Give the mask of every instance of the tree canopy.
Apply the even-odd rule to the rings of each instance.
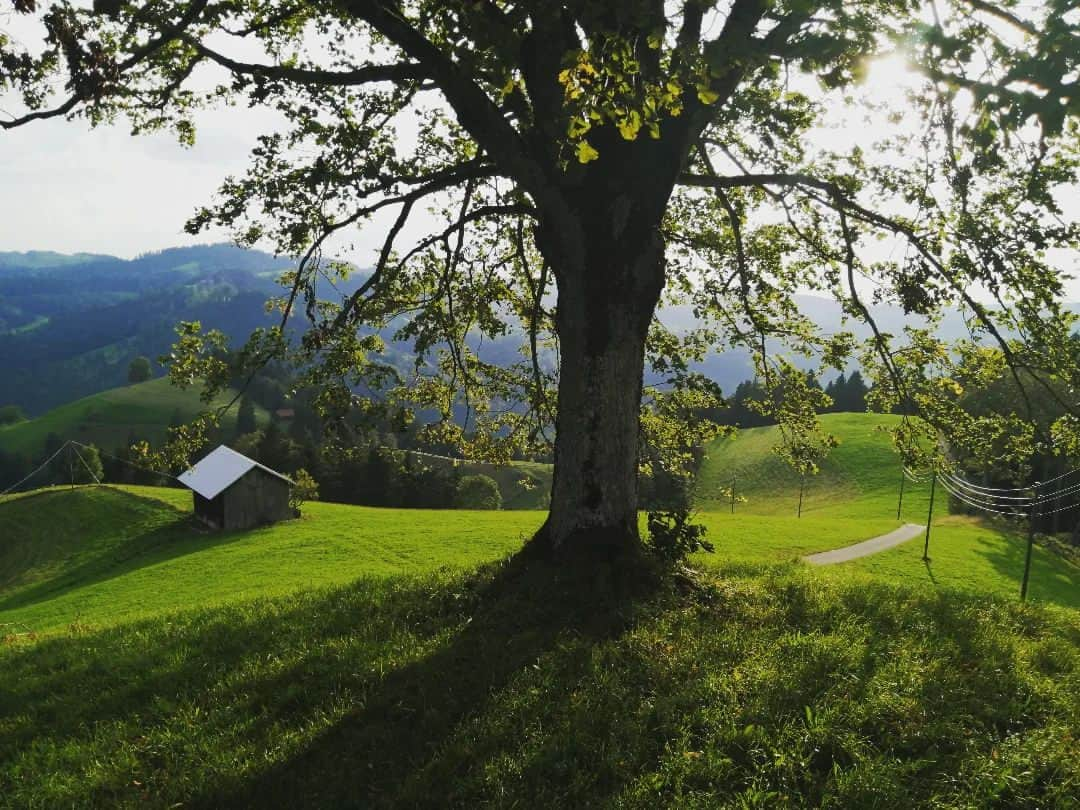
[[[1023,386],[1048,396],[1076,380],[1056,251],[1076,249],[1078,231],[1066,207],[1077,177],[1079,22],[1070,2],[840,0],[577,0],[563,3],[462,0],[95,2],[94,9],[12,0],[21,17],[40,21],[43,42],[25,50],[26,37],[0,39],[0,88],[21,97],[25,111],[0,120],[5,129],[60,115],[100,124],[125,116],[136,133],[169,127],[190,144],[199,108],[229,102],[275,109],[281,126],[258,137],[246,175],[225,179],[217,198],[188,222],[190,232],[224,225],[244,244],[267,244],[299,261],[278,304],[283,320],[300,313],[311,322],[297,350],[328,411],[355,407],[358,387],[386,391],[394,376],[378,361],[379,341],[362,325],[398,323],[419,357],[406,397],[446,416],[429,430],[474,455],[505,456],[555,442],[556,475],[546,537],[554,549],[587,534],[591,544],[615,549],[637,539],[636,478],[641,407],[658,413],[708,401],[717,391],[692,372],[692,361],[713,346],[748,350],[770,408],[794,448],[809,447],[822,397],[789,356],[798,352],[841,370],[857,356],[873,384],[872,407],[910,404],[954,442],[975,444],[983,423],[962,409],[963,385],[1024,369]],[[370,273],[346,296],[335,292],[349,268],[323,258],[323,248],[371,226],[385,235]],[[850,319],[871,324],[872,338],[820,333],[793,300],[797,290],[834,295]],[[874,58],[890,55],[910,66],[911,93],[893,106],[859,86]],[[217,361],[215,338],[191,326],[182,335],[172,374],[232,374]],[[471,337],[499,335],[522,332],[522,360],[510,365],[487,362]],[[963,311],[974,339],[965,350],[943,345],[934,322],[947,307]],[[891,336],[874,324],[867,301],[896,302],[919,326]],[[284,351],[281,330],[256,334],[244,354],[253,363]],[[698,325],[687,333],[664,328],[663,305],[690,306]],[[665,387],[642,390],[646,363]],[[416,217],[426,209],[442,222],[417,229]],[[915,448],[919,427],[911,422],[899,438]],[[466,425],[451,418],[456,406],[468,409]]]
[[[139,356],[132,360],[128,369],[128,383],[138,383],[150,380],[153,376],[153,369],[150,360],[144,356]]]

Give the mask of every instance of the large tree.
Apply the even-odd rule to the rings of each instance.
[[[550,515],[540,537],[553,552],[636,548],[638,449],[646,362],[683,390],[701,390],[686,362],[710,343],[749,348],[780,424],[793,434],[812,428],[815,397],[795,364],[775,347],[815,354],[838,369],[860,349],[882,408],[902,398],[949,426],[951,355],[928,330],[912,330],[902,345],[880,330],[861,348],[850,333],[822,335],[799,312],[792,295],[800,289],[832,292],[852,319],[870,320],[867,294],[902,304],[908,313],[932,316],[946,306],[963,308],[975,337],[991,339],[1008,367],[1028,367],[1033,379],[1061,372],[1069,323],[1060,310],[1061,280],[1046,251],[1077,244],[1058,189],[1076,181],[1078,30],[1071,3],[874,0],[573,0],[334,0],[94,2],[95,10],[14,0],[15,9],[44,23],[44,49],[22,51],[14,39],[0,43],[3,87],[21,93],[26,113],[0,121],[7,128],[54,116],[83,117],[95,125],[125,114],[137,132],[169,126],[190,142],[197,107],[234,101],[276,109],[281,129],[260,136],[247,176],[227,179],[216,202],[193,217],[190,230],[224,224],[244,243],[268,242],[301,260],[280,303],[285,318],[302,308],[312,322],[300,348],[330,405],[350,402],[350,391],[384,369],[367,356],[380,346],[361,325],[397,322],[423,358],[412,396],[449,414],[464,402],[474,415],[468,436],[447,419],[442,433],[493,453],[540,442],[554,428],[555,472]],[[850,110],[842,138],[830,129],[873,56],[899,52],[922,73],[921,85],[900,112],[865,107],[875,127]],[[346,270],[320,259],[323,246],[357,229],[374,227],[386,236],[369,277],[335,301],[331,292]],[[486,363],[467,335],[500,336],[518,325],[529,357],[517,365]],[[693,305],[700,328],[675,335],[655,317],[664,296]],[[248,346],[252,359],[280,351],[282,336],[273,332]],[[427,208],[446,221],[417,231],[412,218]],[[205,346],[192,328],[180,343],[193,351]],[[877,236],[894,240],[892,250],[873,250]],[[931,387],[925,366],[940,368]]]

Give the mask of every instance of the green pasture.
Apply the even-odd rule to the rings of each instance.
[[[167,377],[113,389],[66,404],[32,420],[0,428],[0,448],[6,452],[40,455],[49,434],[54,433],[66,440],[70,439],[97,446],[107,451],[127,445],[131,436],[157,443],[165,439],[168,425],[176,418],[186,422],[208,407],[200,398],[197,388],[181,389],[171,385]],[[226,404],[231,398],[231,394],[222,394],[211,405],[217,407]],[[264,409],[256,407],[257,420],[265,423],[269,417]]]

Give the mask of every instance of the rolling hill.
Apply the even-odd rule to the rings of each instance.
[[[157,443],[163,440],[170,424],[189,420],[206,408],[196,388],[180,389],[171,385],[167,377],[113,389],[60,406],[37,418],[7,426],[0,426],[0,450],[9,453],[25,453],[37,457],[42,453],[48,435],[53,432],[65,440],[70,439],[97,446],[108,451],[128,446],[132,437]],[[269,416],[264,409],[256,406],[256,419],[261,422],[268,422]],[[228,403],[229,397],[223,394],[212,404],[221,405]]]
[[[841,565],[829,572],[773,563],[785,532],[795,548],[800,525],[826,543],[826,521],[797,523],[792,517],[702,513],[714,536],[757,519],[772,533],[755,555],[724,542],[695,587],[663,583],[629,593],[578,571],[540,565],[523,570],[497,563],[539,525],[542,515],[526,512],[427,512],[309,504],[304,518],[245,533],[206,533],[191,523],[189,492],[140,487],[39,490],[0,503],[0,807],[212,807],[753,806],[913,807],[1028,806],[1067,808],[1080,781],[1074,734],[1080,705],[1080,611],[926,586]]]
[[[836,437],[839,443],[822,462],[819,474],[807,477],[804,494],[803,515],[837,518],[895,517],[902,471],[898,455],[894,451],[887,431],[901,421],[900,416],[860,413],[833,413],[820,416],[822,430]],[[794,515],[797,511],[800,480],[796,472],[772,451],[781,442],[777,427],[744,429],[731,438],[716,439],[708,448],[698,478],[697,499],[701,508],[722,508],[729,504],[726,495],[734,481],[738,498],[737,510],[757,515]],[[925,515],[928,504],[927,487],[908,487],[905,493],[904,517],[912,520]]]
[[[699,474],[696,500],[711,536],[721,544],[720,556],[753,561],[770,551],[774,559],[787,559],[849,544],[891,531],[906,522],[926,525],[929,503],[929,484],[905,485],[901,515],[897,520],[901,467],[886,430],[901,417],[863,413],[822,414],[822,428],[836,437],[839,444],[822,463],[820,474],[806,478],[801,519],[797,517],[800,477],[772,451],[780,439],[776,427],[748,429],[710,444]],[[822,575],[846,578],[856,570],[880,574],[892,581],[917,582],[932,588],[956,588],[1014,598],[1019,594],[1026,549],[1026,526],[950,514],[947,493],[938,489],[929,547],[929,561],[922,560],[924,539],[913,539],[893,549],[829,568]],[[1031,597],[1080,608],[1080,569],[1036,545],[1031,574]],[[731,514],[728,494],[733,478],[738,498],[735,514]]]
[[[262,252],[244,250],[230,245],[209,245],[152,252],[131,260],[84,254],[69,256],[46,252],[0,253],[0,367],[6,371],[0,379],[0,404],[16,404],[35,416],[61,404],[123,384],[129,361],[140,354],[155,358],[167,352],[174,340],[177,322],[199,320],[206,329],[217,328],[238,339],[247,337],[252,329],[270,324],[263,303],[280,289],[274,280],[290,263]]]

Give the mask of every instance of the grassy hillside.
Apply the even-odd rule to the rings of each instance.
[[[185,490],[138,487],[44,490],[0,503],[0,625],[11,624],[38,634],[60,632],[74,623],[103,627],[203,607],[290,593],[306,588],[345,584],[360,576],[390,576],[431,572],[445,565],[463,568],[499,559],[516,550],[542,524],[543,513],[380,509],[323,503],[307,504],[303,518],[248,532],[207,532],[191,519],[191,494]],[[968,588],[1015,598],[1022,569],[1022,545],[1003,534],[971,526],[936,527],[931,568],[920,561],[921,543],[916,540],[881,556],[836,567],[830,574],[846,579],[859,570],[879,571],[888,580],[923,582],[929,586]],[[867,538],[870,524],[857,520],[808,520],[797,526],[792,518],[701,513],[718,553],[700,556],[697,562],[708,567],[790,562],[803,554],[840,547]],[[1080,608],[1080,569],[1038,548],[1030,598]]]
[[[1033,604],[1019,605],[1013,590],[1017,545],[1005,535],[954,517],[936,524],[929,567],[917,558],[921,542],[828,570],[774,562],[859,539],[874,518],[701,513],[718,548],[694,589],[663,583],[627,589],[562,567],[523,570],[499,562],[540,525],[542,513],[397,510],[312,503],[303,518],[250,532],[206,533],[192,521],[190,492],[143,487],[89,487],[28,492],[0,504],[0,808],[105,807],[444,807],[448,806],[783,807],[1074,807],[1080,780],[1075,744],[1080,718],[1080,570],[1040,551],[1032,581]]]
[[[137,487],[87,488],[70,491],[62,487],[0,504],[0,580],[0,623],[18,623],[39,633],[61,629],[76,621],[101,626],[151,617],[168,612],[291,592],[305,588],[347,583],[360,576],[429,572],[446,565],[464,567],[500,558],[516,549],[542,522],[541,514],[426,510],[409,511],[314,503],[305,507],[306,517],[250,532],[206,532],[190,518],[191,496],[189,491]]]
[[[64,438],[94,444],[109,451],[126,445],[132,432],[137,438],[158,442],[165,438],[167,428],[175,416],[186,421],[207,407],[200,399],[198,390],[193,388],[183,390],[171,385],[166,377],[114,389],[63,405],[37,418],[14,425],[0,428],[0,449],[10,452],[41,453],[48,433],[55,433]],[[257,417],[261,422],[269,419],[264,409],[257,408]],[[223,404],[229,400],[223,395],[214,404]]]
[[[804,495],[803,515],[857,518],[895,517],[902,470],[899,458],[893,449],[887,429],[899,423],[899,416],[861,413],[839,413],[821,415],[822,430],[837,437],[839,444],[822,463],[819,474],[807,477]],[[776,427],[742,430],[733,437],[715,440],[707,449],[707,455],[700,472],[697,494],[701,507],[721,509],[728,505],[724,493],[734,482],[737,495],[746,501],[737,505],[737,510],[759,515],[796,515],[800,482],[795,471],[772,451],[781,441]],[[928,488],[924,486],[907,486],[903,518],[912,520],[927,513]]]
[[[707,449],[697,480],[696,504],[712,538],[721,542],[724,558],[750,561],[768,559],[791,560],[810,553],[841,547],[889,532],[905,522],[922,523],[927,517],[928,487],[906,485],[902,514],[897,520],[900,463],[883,428],[895,423],[896,417],[847,413],[822,415],[822,428],[837,437],[839,444],[822,463],[820,474],[808,478],[804,487],[802,517],[797,517],[800,477],[772,451],[780,439],[776,427],[741,430],[732,437],[716,439]],[[731,512],[730,489],[734,483],[736,497],[735,511]]]
[[[779,440],[776,428],[742,430],[734,438],[717,440],[710,446],[699,477],[698,497],[703,521],[721,547],[721,554],[703,560],[739,560],[786,559],[854,543],[892,530],[904,522],[926,524],[930,485],[906,483],[901,518],[896,520],[901,468],[885,428],[897,423],[899,416],[844,413],[822,415],[823,428],[837,437],[840,443],[822,464],[820,474],[806,479],[802,519],[796,517],[800,479],[772,450]],[[1025,528],[949,515],[948,494],[938,489],[928,562],[923,560],[923,538],[917,538],[891,550],[830,568],[824,575],[849,578],[856,570],[878,574],[891,581],[913,582],[935,589],[962,589],[1016,599],[1019,593],[1026,549]],[[1080,608],[1080,569],[1037,545],[1034,557],[1028,597]],[[734,478],[739,499],[734,516],[723,493]]]
[[[477,572],[378,579],[190,612],[101,630],[79,625],[45,641],[8,641],[0,650],[0,806],[14,808],[95,807],[812,807],[863,808],[1075,807],[1080,771],[1075,745],[1080,701],[1080,613],[890,586],[868,575],[832,582],[809,571],[720,572],[691,595],[666,587],[635,593],[632,602],[549,569],[523,574],[491,565]]]

